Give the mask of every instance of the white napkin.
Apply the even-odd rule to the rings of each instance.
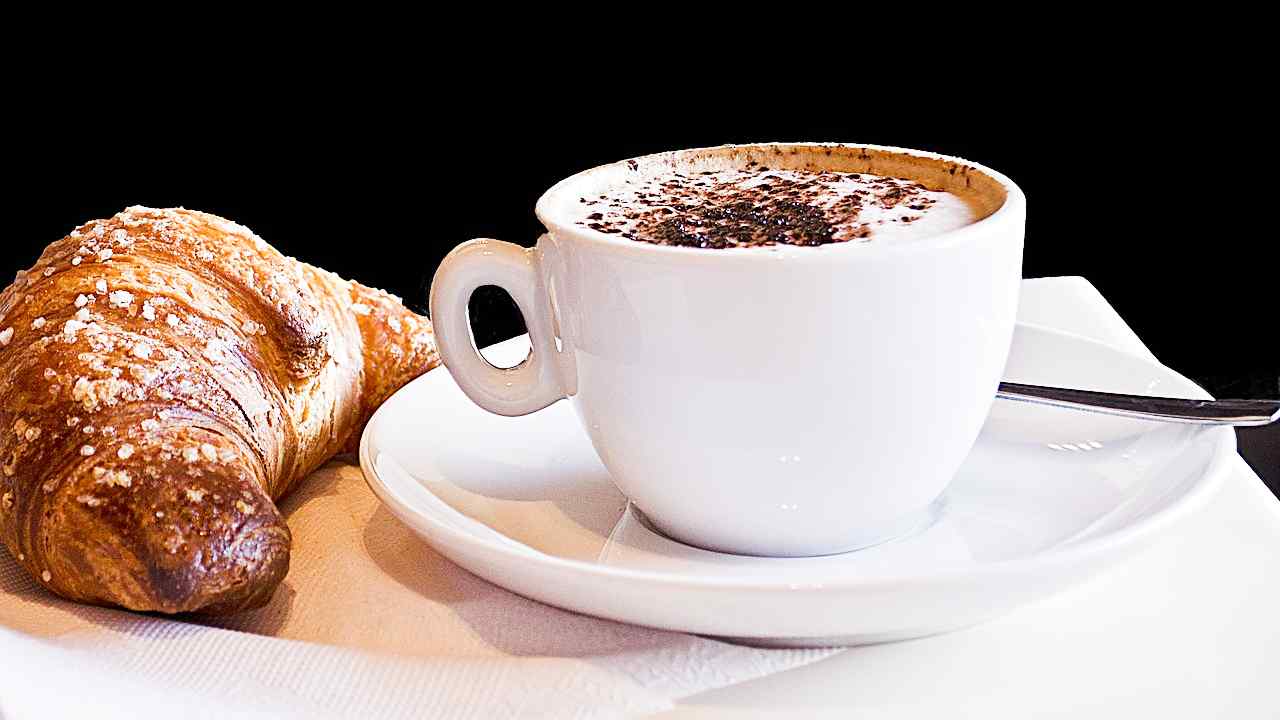
[[[335,461],[313,475],[284,506],[295,536],[292,572],[268,608],[218,620],[218,627],[76,605],[53,598],[5,555],[0,560],[0,717],[82,717],[81,710],[93,708],[96,717],[151,717],[180,706],[185,714],[225,716],[229,711],[293,717],[410,717],[595,716],[651,712],[669,707],[673,699],[806,663],[832,652],[753,649],[682,634],[652,630],[582,616],[527,600],[479,579],[439,556],[382,508],[365,485],[357,466]]]
[[[570,613],[519,597],[473,576],[441,557],[379,506],[354,465],[337,460],[311,476],[283,505],[295,537],[291,572],[268,608],[209,623],[197,624],[67,603],[50,595],[0,551],[0,718],[115,717],[262,715],[268,717],[609,717],[663,711],[680,698],[803,665],[839,650],[773,650],[749,648],[694,636],[630,626]],[[1080,278],[1062,278],[1024,282],[1024,298],[1063,296],[1107,312],[1083,313],[1118,326],[1093,328],[1096,338],[1132,336],[1095,290]]]

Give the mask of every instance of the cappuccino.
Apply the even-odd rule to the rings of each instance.
[[[959,195],[929,188],[915,180],[874,174],[820,169],[771,168],[751,163],[747,167],[680,171],[674,169],[648,176],[638,173],[596,195],[579,197],[576,224],[604,233],[653,244],[714,249],[783,245],[812,246],[850,242],[883,242],[941,234],[972,223],[981,217],[980,211]]]
[[[1026,200],[1007,177],[961,160],[912,150],[845,145],[767,143],[674,151],[602,165],[558,182],[539,199],[535,212],[547,229],[533,249],[486,238],[462,244],[443,261],[431,288],[431,314],[442,359],[461,390],[482,407],[506,416],[524,415],[567,398],[617,488],[658,531],[682,543],[722,552],[778,556],[821,555],[863,547],[911,532],[934,518],[939,498],[983,427],[1007,358],[1018,304]],[[467,306],[476,287],[498,285],[514,298],[530,330],[531,352],[519,366],[498,370],[476,349]]]

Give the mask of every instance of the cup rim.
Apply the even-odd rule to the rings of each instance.
[[[535,205],[535,215],[551,234],[572,235],[609,250],[645,256],[677,258],[686,261],[733,258],[748,261],[772,261],[780,257],[795,258],[811,257],[829,261],[838,257],[863,257],[919,251],[951,246],[990,237],[988,229],[1011,222],[1020,222],[1025,212],[1025,196],[1019,187],[1005,175],[988,167],[959,157],[908,148],[862,143],[825,142],[760,142],[681,149],[648,154],[588,168],[558,181],[541,195]],[[575,224],[554,212],[552,205],[558,195],[590,176],[618,168],[630,162],[653,159],[678,153],[723,152],[732,150],[824,148],[864,149],[964,165],[989,177],[1003,188],[1006,195],[1003,203],[992,213],[972,223],[938,234],[891,242],[833,243],[813,247],[786,245],[713,249],[655,244],[623,238]]]

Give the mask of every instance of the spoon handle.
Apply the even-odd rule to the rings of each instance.
[[[1207,425],[1260,426],[1280,420],[1280,400],[1250,400],[1246,399],[1196,400],[1141,396],[1002,382],[999,386],[997,398],[1163,422]]]

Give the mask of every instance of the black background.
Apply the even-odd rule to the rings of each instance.
[[[446,67],[409,76],[331,67],[306,75],[289,71],[258,78],[188,77],[180,84],[142,79],[56,93],[22,104],[21,128],[10,136],[5,171],[12,184],[0,247],[0,271],[9,273],[32,263],[42,247],[85,220],[111,215],[127,205],[182,206],[214,212],[245,224],[286,253],[403,296],[408,304],[423,312],[431,273],[444,254],[461,240],[488,236],[531,245],[540,231],[531,209],[540,193],[558,179],[591,166],[649,152],[731,142],[791,140],[864,142],[920,148],[959,156],[1002,170],[1025,190],[1029,204],[1024,276],[1083,275],[1096,285],[1163,361],[1222,397],[1280,396],[1280,342],[1273,186],[1267,110],[1253,97],[1211,75],[1193,75],[1144,59],[1036,73],[1032,82],[987,59],[959,68],[940,62],[909,70],[896,66],[872,83],[829,77],[807,85],[786,74],[704,82],[686,72],[636,76],[568,58],[547,58],[523,74],[465,74]],[[522,324],[504,297],[485,294],[472,303],[478,341],[484,344],[522,332]],[[1274,488],[1280,487],[1280,431],[1241,431],[1241,451]]]

